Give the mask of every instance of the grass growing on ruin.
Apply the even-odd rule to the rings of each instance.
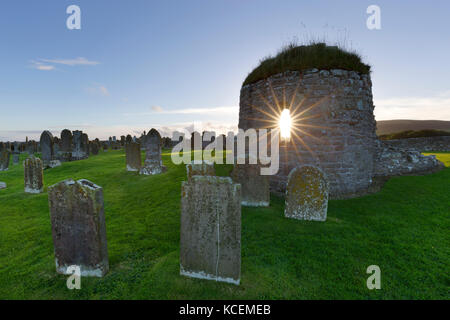
[[[360,56],[354,52],[347,51],[337,46],[328,46],[324,43],[313,43],[309,45],[298,45],[294,43],[286,46],[275,56],[266,58],[260,61],[260,65],[251,72],[244,81],[243,85],[250,84],[267,78],[273,75],[289,71],[303,71],[309,69],[316,68],[320,70],[324,70],[339,69],[350,70],[366,74],[370,73],[370,66],[362,62]]]
[[[8,189],[0,191],[0,299],[351,299],[418,299],[433,298],[448,299],[449,236],[450,168],[428,176],[405,176],[391,179],[380,193],[350,200],[330,201],[327,222],[309,222],[286,219],[283,215],[284,200],[273,196],[270,208],[242,208],[242,273],[240,286],[182,277],[179,273],[180,186],[185,177],[185,167],[171,164],[169,152],[163,155],[164,164],[169,168],[167,173],[155,176],[142,176],[126,171],[123,151],[109,151],[82,161],[66,163],[61,167],[45,171],[45,182],[47,186],[68,178],[87,178],[104,188],[106,218],[110,271],[105,278],[82,278],[81,290],[70,291],[66,287],[66,276],[56,275],[54,260],[47,194],[31,195],[23,193],[23,166],[13,166],[9,172],[0,172],[0,180],[8,183]],[[382,290],[369,291],[366,286],[366,267],[374,264],[380,266]],[[438,157],[450,167],[450,153],[440,153]],[[223,165],[216,170],[222,175],[227,174],[231,167]]]

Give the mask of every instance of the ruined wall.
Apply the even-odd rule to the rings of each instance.
[[[387,146],[401,148],[407,150],[412,150],[421,152],[432,151],[450,151],[450,136],[438,136],[434,137],[426,137],[414,138],[402,139],[388,140],[382,142]]]
[[[330,198],[347,198],[365,193],[371,184],[374,168],[374,155],[376,151],[376,123],[374,117],[370,75],[360,74],[356,72],[336,69],[330,71],[313,69],[303,72],[285,72],[242,87],[240,97],[239,128],[271,128],[279,125],[268,114],[278,116],[282,109],[289,108],[293,118],[298,117],[293,124],[291,140],[280,148],[280,169],[277,175],[271,177],[271,189],[275,192],[284,192],[288,174],[291,169],[299,165],[316,165],[324,171],[330,182]]]

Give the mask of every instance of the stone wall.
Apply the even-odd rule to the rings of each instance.
[[[392,147],[401,148],[406,150],[410,150],[422,152],[431,151],[445,151],[450,152],[450,136],[438,136],[436,137],[429,137],[411,138],[405,139],[387,140],[383,141],[384,145]]]
[[[287,180],[287,176],[291,169],[299,165],[312,165],[320,167],[325,173],[330,183],[330,197],[335,198],[346,198],[364,193],[371,184],[374,167],[373,162],[377,138],[375,133],[376,123],[374,118],[370,75],[360,74],[354,71],[336,70],[329,71],[313,69],[303,72],[285,72],[242,87],[240,97],[239,128],[245,129],[254,128],[269,128],[278,126],[277,122],[270,123],[272,119],[267,113],[278,116],[283,108],[290,109],[291,117],[299,117],[294,121],[291,140],[280,147],[280,169],[277,175],[271,177],[271,189],[275,192],[284,192]]]

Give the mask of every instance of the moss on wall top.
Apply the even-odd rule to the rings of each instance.
[[[256,68],[248,75],[243,84],[244,85],[250,84],[267,78],[273,75],[289,71],[302,71],[313,68],[316,68],[321,70],[340,69],[359,72],[363,74],[370,74],[370,66],[362,62],[360,56],[356,53],[347,51],[336,46],[328,46],[324,43],[312,43],[314,44],[297,46],[292,44],[284,48],[276,56],[263,59],[258,67]]]

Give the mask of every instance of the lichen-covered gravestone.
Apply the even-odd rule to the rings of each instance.
[[[257,164],[235,164],[235,165],[231,174],[232,180],[242,185],[242,205],[246,206],[263,207],[269,206],[270,202],[270,189],[268,176],[261,175],[261,167]]]
[[[233,183],[230,177],[202,176],[197,175],[182,183],[181,208],[180,255],[180,274],[185,276],[203,279],[221,281],[236,284],[240,284],[241,254],[241,185]]]
[[[91,276],[102,277],[109,271],[104,210],[103,193],[102,188],[87,180],[82,180],[76,181],[70,180],[66,180],[48,188],[50,213],[55,254],[56,269],[58,273],[68,274],[67,268],[73,265],[79,266],[81,270],[81,276]]]
[[[152,175],[161,173],[166,171],[166,167],[162,165],[161,148],[161,137],[159,133],[156,129],[151,129],[147,135],[143,137],[144,142],[143,142],[146,152],[146,157],[144,165],[141,169],[140,173],[144,175]]]
[[[186,165],[187,177],[189,181],[193,176],[197,175],[204,176],[215,176],[216,174],[214,166],[214,165],[215,164],[204,161],[200,162],[202,163],[197,163],[193,160],[192,163]]]
[[[0,153],[0,171],[6,171],[9,169],[10,157],[11,154],[9,150],[5,149],[3,149]]]
[[[70,130],[66,129],[64,129],[61,133],[61,138],[60,157],[61,161],[65,162],[70,161],[71,161],[72,157],[72,134]]]
[[[24,160],[24,169],[25,191],[27,193],[32,193],[34,194],[43,192],[43,166],[42,162],[39,158],[31,157]]]
[[[43,162],[44,168],[50,167],[51,161],[54,160],[53,153],[53,136],[49,131],[45,131],[41,134],[40,141],[41,153],[41,157]]]
[[[285,213],[285,217],[303,220],[325,221],[327,217],[327,212],[329,192],[328,183],[324,174],[319,168],[311,166],[304,166],[292,169],[288,176],[288,182],[286,192]]]
[[[130,171],[138,171],[138,173],[141,169],[141,148],[139,143],[131,142],[129,142],[125,144],[126,161],[127,170]]]

